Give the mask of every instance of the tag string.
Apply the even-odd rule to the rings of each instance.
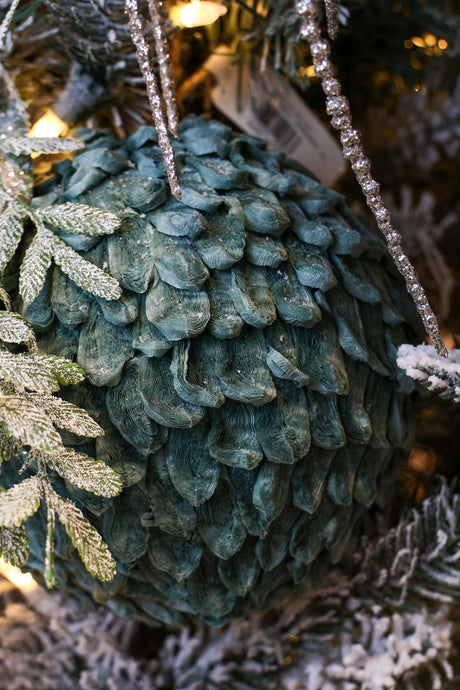
[[[359,132],[352,125],[349,101],[342,93],[341,85],[335,74],[333,65],[329,58],[330,48],[328,40],[322,37],[321,30],[317,15],[318,11],[318,0],[296,0],[296,11],[303,20],[299,35],[308,42],[313,60],[315,75],[321,80],[322,88],[326,95],[327,112],[331,119],[332,126],[339,131],[344,156],[349,162],[379,228],[385,238],[389,252],[398,270],[406,281],[406,287],[413,300],[424,325],[427,334],[431,339],[438,354],[444,357],[448,357],[448,350],[443,342],[438,322],[412,265],[402,248],[400,234],[393,226],[387,209],[380,193],[380,186],[374,179],[370,171],[371,166],[370,161],[364,152]],[[324,0],[328,19],[328,32],[334,36],[337,16],[335,0]]]

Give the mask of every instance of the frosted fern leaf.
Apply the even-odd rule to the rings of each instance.
[[[22,297],[26,302],[32,302],[38,294],[45,281],[47,272],[51,264],[53,256],[53,238],[52,234],[44,229],[40,229],[27,250],[20,271],[19,289]]]
[[[14,156],[18,156],[26,154],[37,153],[56,153],[64,151],[74,151],[83,148],[84,144],[77,140],[67,138],[47,137],[36,137],[31,138],[27,136],[8,136],[2,143],[2,148],[4,152]]]
[[[63,242],[60,238],[54,237],[54,258],[56,262],[67,275],[80,287],[86,290],[92,294],[108,300],[117,299],[121,296],[121,290],[116,280],[94,265],[82,258],[78,253]]]
[[[61,438],[43,411],[37,408],[24,397],[17,395],[0,395],[0,420],[3,424],[3,433],[7,433],[23,445],[29,445],[34,449],[44,453],[60,452],[63,448]]]
[[[52,373],[58,382],[63,385],[72,385],[80,382],[84,380],[84,373],[79,365],[62,357],[53,355],[47,355],[32,353],[30,353],[24,356],[47,368],[50,373]],[[50,391],[36,391],[39,392],[52,392]]]
[[[58,428],[65,429],[80,436],[95,437],[103,435],[105,431],[92,418],[86,411],[67,401],[49,394],[29,394],[28,397],[36,406],[44,410],[48,417]]]
[[[4,527],[0,527],[0,554],[4,560],[17,567],[21,567],[26,564],[30,550],[29,545],[29,539],[26,531],[23,525],[18,526]]]
[[[48,455],[45,459],[49,467],[57,472],[65,479],[80,488],[100,496],[111,497],[118,495],[122,488],[120,477],[109,467],[101,461],[90,457],[83,453],[79,453],[71,449],[67,449],[57,454]]]
[[[13,256],[18,246],[22,236],[24,228],[23,220],[24,212],[20,205],[11,200],[6,203],[0,215],[0,272],[2,272]]]
[[[73,363],[50,355],[43,355],[36,353],[23,353],[13,354],[7,351],[0,351],[0,378],[13,383],[19,390],[28,389],[35,392],[48,393],[59,391],[59,383],[76,383],[82,380],[83,376],[79,367]]]
[[[43,221],[65,232],[90,236],[100,236],[114,233],[118,230],[121,224],[121,220],[113,213],[94,207],[83,204],[75,203],[66,203],[58,205],[46,207],[37,211]]]
[[[24,343],[33,344],[35,341],[33,330],[26,321],[26,320],[19,315],[13,312],[0,312],[0,340],[10,343]]]
[[[14,485],[6,491],[0,492],[0,526],[4,527],[19,526],[22,522],[35,513],[38,509],[43,492],[42,481],[37,475],[24,480],[19,484]]]
[[[17,441],[13,439],[7,434],[0,432],[0,464],[4,461],[8,461],[12,455],[16,454],[20,447]]]
[[[103,541],[97,531],[83,515],[81,511],[69,500],[60,497],[47,482],[44,487],[46,500],[49,506],[55,511],[66,530],[88,571],[102,581],[110,581],[116,573],[115,562],[110,553],[107,546]]]
[[[117,281],[99,268],[83,258],[63,241],[42,225],[39,229],[36,236],[27,251],[20,270],[20,276],[19,287],[22,298],[27,302],[32,302],[37,296],[45,281],[47,271],[53,258],[60,267],[76,284],[94,295],[110,300],[119,298],[122,293]]]
[[[397,361],[398,366],[405,371],[408,376],[429,390],[439,393],[443,397],[448,398],[460,404],[460,349],[450,350],[448,358],[442,358],[438,356],[433,346],[423,344],[416,346],[405,344],[399,347]]]

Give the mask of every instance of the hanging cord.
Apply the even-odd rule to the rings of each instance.
[[[125,10],[128,15],[130,32],[136,51],[138,62],[145,81],[155,127],[157,131],[159,144],[161,148],[172,195],[180,199],[181,195],[181,189],[176,169],[174,153],[168,131],[168,126],[173,134],[177,134],[178,119],[171,72],[169,54],[163,28],[161,14],[161,0],[149,0],[149,7],[152,17],[154,40],[155,48],[160,68],[160,81],[163,97],[166,103],[167,115],[167,122],[164,114],[162,100],[155,75],[151,67],[150,61],[149,48],[143,32],[142,22],[139,13],[137,0],[125,0]]]
[[[370,161],[364,152],[359,132],[352,127],[349,101],[342,93],[341,85],[335,75],[333,66],[329,58],[330,48],[329,42],[322,37],[320,25],[317,17],[318,7],[318,0],[296,0],[296,11],[303,21],[300,32],[301,37],[307,40],[313,60],[315,75],[321,80],[322,88],[326,95],[327,112],[331,119],[332,126],[339,131],[344,157],[350,161],[351,167],[366,198],[367,204],[375,217],[379,229],[385,238],[389,252],[397,268],[405,279],[407,290],[413,299],[426,331],[439,355],[447,357],[449,352],[442,339],[437,319],[431,308],[423,288],[419,282],[413,266],[403,251],[401,244],[401,236],[393,226],[387,209],[380,193],[380,186],[373,178],[370,171]],[[337,15],[335,0],[324,0],[327,14],[329,34],[334,35],[334,19]],[[332,31],[329,25],[332,21]]]
[[[168,43],[164,32],[163,19],[161,12],[163,3],[162,0],[148,0],[149,11],[152,23],[155,46],[159,67],[160,80],[163,98],[166,106],[166,110],[168,126],[172,134],[176,137],[178,134],[178,113],[176,101],[176,96]]]

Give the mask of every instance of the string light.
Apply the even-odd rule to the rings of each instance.
[[[47,110],[45,114],[34,124],[29,133],[29,136],[34,138],[45,137],[60,137],[68,128],[65,122],[64,122],[51,110]]]
[[[38,586],[30,573],[22,573],[20,569],[12,565],[1,558],[0,559],[0,574],[2,575],[20,589],[25,592],[34,590]]]
[[[188,3],[180,3],[174,6],[170,12],[170,17],[174,24],[179,27],[190,28],[208,25],[212,24],[227,13],[227,7],[217,1],[209,0],[193,0]]]

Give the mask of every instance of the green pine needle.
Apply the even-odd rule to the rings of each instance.
[[[14,439],[6,433],[0,431],[0,465],[3,461],[7,461],[20,450],[20,446],[19,442]]]

